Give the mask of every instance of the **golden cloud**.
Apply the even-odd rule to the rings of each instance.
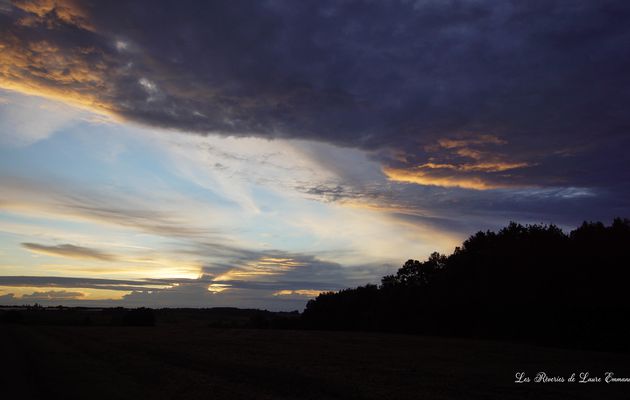
[[[508,141],[493,135],[474,135],[469,137],[456,139],[444,138],[424,148],[429,153],[428,162],[419,165],[409,166],[383,166],[383,172],[390,180],[417,184],[450,187],[457,187],[478,190],[484,190],[516,186],[513,184],[497,183],[498,178],[506,178],[506,176],[499,177],[487,174],[502,172],[528,167],[534,165],[524,161],[506,161],[507,156],[487,147],[506,145]]]
[[[76,48],[63,50],[46,40],[26,42],[12,35],[0,39],[0,88],[17,91],[25,94],[41,96],[65,101],[81,107],[108,114],[112,111],[112,107],[102,100],[102,95],[109,91],[107,83],[107,67],[102,53],[93,48]]]
[[[433,176],[425,171],[417,168],[409,170],[402,168],[396,168],[384,167],[383,171],[387,178],[393,181],[445,187],[458,187],[467,189],[482,190],[497,189],[495,188],[506,187],[505,185],[498,185],[489,183],[477,177],[465,177],[449,176],[445,177]]]
[[[81,2],[70,0],[13,0],[12,4],[16,7],[29,13],[29,15],[21,19],[20,23],[27,26],[47,22],[51,24],[57,21],[72,25],[88,30],[93,30],[93,26],[89,21],[89,16],[85,9],[81,7]],[[47,19],[48,16],[55,17]]]
[[[529,166],[529,164],[524,162],[513,163],[507,162],[482,162],[480,163],[469,163],[457,165],[453,164],[426,163],[419,166],[418,168],[439,169],[443,169],[461,171],[497,172],[500,172]]]
[[[472,138],[460,139],[453,139],[445,138],[437,140],[440,147],[448,149],[462,147],[466,147],[472,145],[478,145],[489,144],[502,145],[508,142],[494,135],[486,135],[478,135]]]
[[[73,44],[65,43],[61,46],[56,43],[55,35],[62,34],[67,27],[59,26],[64,24],[90,35],[93,28],[89,23],[87,13],[81,8],[79,3],[68,0],[49,0],[27,1],[15,1],[13,6],[25,12],[27,16],[17,20],[12,28],[4,30],[0,36],[0,88],[19,92],[24,94],[40,96],[62,101],[103,114],[113,116],[115,110],[111,74],[116,73],[115,60],[102,49],[80,42]],[[37,29],[44,29],[44,33]]]
[[[305,265],[304,263],[291,258],[271,257],[262,257],[255,261],[248,262],[241,266],[232,269],[214,278],[214,281],[219,282],[252,278],[263,276],[274,276]]]
[[[319,290],[300,289],[296,290],[280,290],[273,293],[273,296],[289,296],[293,295],[309,297],[317,297],[323,291]]]
[[[22,300],[31,300],[35,301],[50,300],[119,300],[132,291],[99,289],[89,288],[82,288],[78,290],[74,287],[68,287],[58,286],[53,290],[42,290],[42,288],[37,286],[8,286],[2,285],[0,288],[0,295],[13,295],[14,298]]]

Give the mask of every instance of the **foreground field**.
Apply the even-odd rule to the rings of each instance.
[[[171,326],[145,327],[69,327],[0,325],[0,343],[2,347],[2,393],[25,399],[282,399],[549,399],[629,398],[630,383],[514,383],[515,372],[522,371],[533,379],[537,371],[544,371],[550,376],[568,377],[572,372],[589,371],[590,375],[603,377],[606,371],[613,371],[617,377],[630,376],[630,357],[626,355],[554,349],[508,343],[363,333],[256,330]]]

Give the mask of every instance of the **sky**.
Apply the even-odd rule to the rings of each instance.
[[[501,228],[509,222],[556,224],[567,231],[583,222],[630,216],[630,22],[630,3],[623,1],[448,1],[148,1],[85,2],[70,0],[0,1],[0,304],[181,307],[253,307],[274,310],[300,310],[320,292],[378,282],[410,259],[424,259],[434,251],[448,254],[474,231]]]

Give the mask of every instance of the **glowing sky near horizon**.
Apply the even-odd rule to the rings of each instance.
[[[480,229],[497,229],[511,220],[527,223],[554,223],[568,230],[583,220],[605,220],[630,214],[629,117],[623,106],[630,99],[628,25],[620,22],[630,10],[623,2],[551,2],[536,5],[517,2],[387,2],[155,2],[150,15],[141,2],[86,3],[70,0],[0,1],[0,304],[257,307],[282,310],[300,309],[319,292],[376,282],[410,258],[423,259],[434,251],[449,253],[469,235]]]
[[[358,200],[340,202],[326,201],[304,192],[304,186],[336,185],[341,179],[336,168],[343,168],[345,173],[380,175],[379,165],[359,151],[303,141],[185,135],[106,119],[55,101],[3,91],[3,132],[1,149],[2,207],[0,230],[3,275],[95,278],[145,281],[156,279],[172,292],[168,305],[195,305],[240,304],[264,305],[265,296],[271,304],[297,303],[319,292],[375,280],[392,270],[403,258],[423,256],[436,249],[450,251],[459,239],[457,235],[407,223],[380,209],[378,205]],[[3,286],[1,296],[16,296],[17,301],[122,300],[133,294],[123,286],[116,291],[53,282],[38,290],[26,282],[24,287]],[[227,296],[228,292],[250,291],[251,299]],[[326,164],[318,156],[337,159],[335,165]],[[248,283],[263,283],[261,288],[248,288]],[[37,123],[31,126],[33,112],[37,114]],[[186,292],[173,285],[188,285]],[[13,112],[12,108],[24,109],[25,113]]]

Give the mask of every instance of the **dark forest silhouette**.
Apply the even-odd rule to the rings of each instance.
[[[630,219],[615,219],[611,227],[599,222],[584,223],[568,235],[554,225],[522,225],[514,222],[497,232],[479,232],[469,238],[449,256],[434,253],[425,261],[409,260],[395,274],[383,277],[380,286],[370,284],[352,289],[324,293],[308,303],[302,317],[303,326],[316,329],[389,331],[440,335],[519,340],[576,347],[628,350],[630,298]]]

